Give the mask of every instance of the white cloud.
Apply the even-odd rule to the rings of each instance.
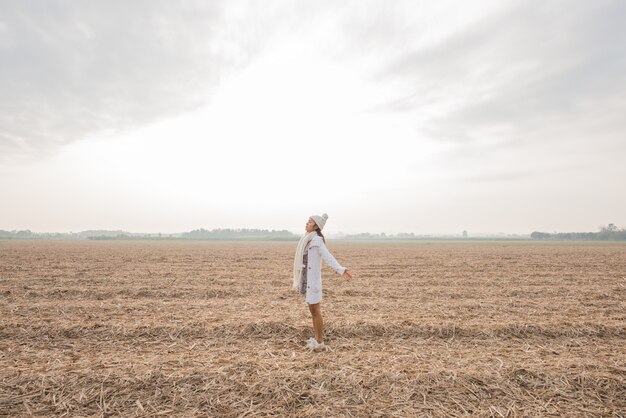
[[[212,50],[211,43],[218,28],[220,9],[217,3],[191,3],[179,7],[167,1],[131,2],[92,2],[70,3],[57,1],[44,3],[12,2],[3,8],[0,54],[3,64],[0,68],[0,86],[3,93],[0,99],[0,149],[4,155],[54,153],[59,145],[67,144],[97,132],[114,132],[135,127],[192,109],[207,101],[206,94],[225,68],[234,68],[241,60],[242,52],[227,48]]]

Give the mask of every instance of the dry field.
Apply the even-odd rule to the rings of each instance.
[[[0,241],[0,416],[446,416],[587,416],[626,417],[626,244],[438,243],[348,243],[328,241],[328,246],[340,262],[351,270],[356,278],[348,284],[327,267],[323,269],[325,293],[322,309],[326,323],[326,341],[333,351],[310,354],[303,344],[311,334],[310,316],[304,302],[290,288],[294,243],[111,241]]]

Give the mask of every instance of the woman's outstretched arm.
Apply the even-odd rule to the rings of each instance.
[[[327,248],[323,242],[320,242],[319,249],[320,253],[322,256],[325,262],[339,274],[343,276],[348,269],[340,265],[340,264],[330,252]]]

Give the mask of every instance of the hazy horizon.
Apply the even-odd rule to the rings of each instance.
[[[196,2],[138,1],[120,3],[51,1],[39,3],[2,1],[0,21],[0,191],[0,229],[63,232],[97,229],[171,233],[216,228],[286,230],[301,234],[309,215],[329,213],[325,234],[353,233],[478,234],[597,231],[601,225],[626,226],[626,193],[621,192],[626,174],[626,56],[624,47],[626,2],[611,0],[465,2],[449,0],[434,3],[357,1]]]
[[[609,226],[607,225],[599,225],[595,230],[579,230],[565,231],[547,230],[541,231],[535,230],[524,232],[496,231],[470,231],[464,230],[460,231],[438,232],[400,231],[393,233],[386,231],[369,231],[365,230],[356,232],[332,231],[323,231],[326,236],[331,237],[337,237],[350,235],[365,234],[377,235],[384,234],[391,236],[395,236],[399,234],[413,234],[417,237],[430,236],[461,236],[464,232],[468,234],[468,237],[481,237],[502,235],[519,236],[528,236],[533,232],[559,233],[578,232],[599,232],[602,227]],[[0,228],[0,231],[16,232],[23,231],[28,231],[38,234],[56,234],[54,233],[66,234],[79,233],[89,231],[123,232],[133,234],[156,234],[171,235],[180,234],[202,229],[209,231],[214,230],[200,227],[189,230],[170,231],[156,230],[134,230],[91,228],[80,230],[54,231],[37,231],[29,228],[19,229],[12,229]],[[238,230],[247,229],[251,230],[286,231],[296,235],[305,235],[305,230],[299,231],[284,229],[261,228],[239,227],[218,227],[213,229]],[[624,228],[624,226],[614,225],[619,228]]]

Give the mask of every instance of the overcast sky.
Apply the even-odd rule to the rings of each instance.
[[[121,229],[133,232],[180,232],[200,228],[242,228],[287,229],[300,234],[310,214],[329,213],[326,234],[365,232],[461,233],[529,233],[533,231],[594,231],[610,222],[626,227],[626,2],[622,0],[506,1],[221,1],[0,1],[0,229],[65,232],[92,229]]]

